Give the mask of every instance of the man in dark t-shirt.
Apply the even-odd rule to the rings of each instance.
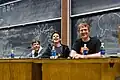
[[[88,49],[88,54],[91,54],[96,53],[100,51],[100,40],[94,37],[90,37],[90,40],[86,42],[82,41],[82,39],[80,39],[76,40],[74,44],[73,45],[72,50],[75,50],[77,53],[82,54],[81,50],[84,46],[84,44],[88,44],[86,45]]]
[[[71,57],[76,58],[96,58],[101,57],[100,52],[99,54],[100,48],[101,43],[100,40],[94,37],[90,37],[90,24],[85,20],[84,20],[81,22],[78,21],[78,27],[77,25],[79,36],[80,34],[80,39],[77,39],[74,43],[72,47],[72,49],[70,55]],[[88,52],[87,55],[84,55],[83,52],[84,48],[85,50],[85,46]]]

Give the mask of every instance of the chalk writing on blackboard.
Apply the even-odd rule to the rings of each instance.
[[[10,49],[15,49],[17,48],[18,50],[18,46],[20,49],[24,48],[22,49],[27,49],[27,47],[29,47],[33,39],[36,39],[41,41],[41,45],[44,47],[46,47],[51,41],[51,35],[55,30],[56,32],[56,28],[57,27],[51,24],[53,23],[43,23],[41,24],[34,24],[26,26],[20,27],[15,27],[10,29],[0,30],[0,45],[1,43],[0,48],[1,53],[10,51]],[[20,52],[19,53],[17,49],[17,53],[19,54],[23,51]],[[58,28],[57,29],[59,29],[57,31],[59,31],[60,27]],[[60,25],[57,26],[58,27]]]
[[[120,23],[120,15],[116,13],[111,13],[109,14],[104,14],[99,17],[98,22],[98,28],[100,29],[100,33],[97,34],[97,35],[102,41],[106,39],[108,39],[106,40],[113,42],[111,41],[115,42],[119,40],[115,39],[119,36],[117,36],[118,34],[117,35],[118,30],[118,26]]]

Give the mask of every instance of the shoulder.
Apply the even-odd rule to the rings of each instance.
[[[63,47],[69,47],[67,45],[61,44]]]
[[[64,49],[68,49],[69,51],[69,46],[62,44],[61,44],[63,48]]]
[[[77,41],[76,39],[74,43],[79,43],[83,40],[81,39],[77,39]]]
[[[52,44],[48,44],[47,47],[50,48],[52,47]]]
[[[82,39],[79,39],[75,40],[75,41],[72,46],[72,48],[76,48],[80,46],[82,42]]]
[[[99,41],[101,41],[96,37],[90,37],[91,41],[96,41],[94,42]]]
[[[43,48],[47,51],[48,51],[52,49],[52,45],[50,44],[49,44],[45,47]]]
[[[50,42],[47,46],[51,46]]]
[[[91,37],[91,43],[100,44],[101,44],[101,41],[96,37]]]
[[[69,53],[70,51],[69,47],[67,45],[61,44],[62,46],[63,51],[65,51],[65,53]]]

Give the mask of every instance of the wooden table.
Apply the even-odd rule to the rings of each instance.
[[[71,60],[61,59],[57,60],[41,59],[11,59],[7,60],[1,59],[0,62],[0,80],[118,80],[116,79],[120,78],[120,58],[106,58],[104,59],[87,59]]]

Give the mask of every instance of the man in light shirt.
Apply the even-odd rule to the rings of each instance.
[[[28,54],[27,57],[36,58],[42,57],[43,52],[43,48],[40,44],[40,41],[39,40],[35,40],[32,42],[31,53]]]

